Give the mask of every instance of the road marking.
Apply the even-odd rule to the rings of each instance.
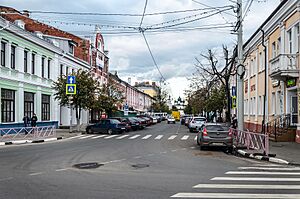
[[[195,149],[195,147],[190,147],[191,149]]]
[[[114,160],[108,162],[110,163],[114,163],[124,161],[127,159],[118,159],[120,160]]]
[[[67,168],[63,168],[65,169],[58,169],[54,171],[58,171],[57,172],[63,171],[70,170]]]
[[[158,140],[162,138],[164,136],[162,135],[157,135],[159,136],[155,137],[155,140]]]
[[[118,139],[122,139],[129,136],[130,135],[125,134],[127,135],[122,135],[122,136],[115,138]]]
[[[108,139],[119,136],[117,135],[111,135],[107,137],[104,137],[104,139]]]
[[[196,141],[197,140],[197,136],[195,136],[194,140]]]
[[[148,156],[153,156],[155,154],[148,154]]]
[[[143,156],[135,156],[134,159],[138,159],[142,157]]]
[[[166,154],[168,152],[166,151],[162,152],[159,153],[163,154]]]
[[[182,148],[181,150],[188,150],[186,148]]]
[[[186,135],[182,137],[181,140],[187,140],[189,137],[190,136]]]
[[[39,175],[44,173],[42,172],[35,172],[37,173],[32,173],[28,175],[33,176]]]
[[[66,138],[65,140],[73,139],[85,136],[86,135],[77,135],[77,136]]]
[[[300,168],[299,167],[295,167],[291,168],[293,167],[278,168],[262,167],[238,167],[238,169],[243,170],[252,170],[250,169],[255,170],[270,170],[285,171],[300,171]]]
[[[169,137],[168,140],[172,140],[177,137],[177,135],[173,135]]]
[[[14,178],[12,177],[7,177],[9,178],[4,178],[0,179],[0,183],[2,181],[12,180]]]
[[[262,177],[264,178],[256,177],[215,177],[210,180],[229,181],[279,181],[296,182],[300,182],[300,178],[268,178]]]
[[[56,138],[48,138],[43,140],[45,141],[43,142],[55,141],[58,139]]]
[[[236,199],[247,199],[251,198],[258,199],[283,199],[281,198],[288,199],[298,199],[300,198],[300,194],[261,194],[243,193],[178,193],[174,195],[173,194],[172,198],[214,198],[229,199],[227,198]]]
[[[300,189],[300,185],[266,185],[242,184],[200,184],[196,185],[192,188],[203,188],[222,189],[279,189],[277,190],[284,189]]]
[[[144,140],[149,138],[153,135],[147,135],[142,138]]]
[[[289,172],[265,172],[257,171],[259,172],[245,171],[229,171],[224,174],[233,175],[300,175],[300,173],[299,172],[295,173]]]
[[[78,139],[85,139],[96,136],[94,135],[89,135],[87,136],[81,137]]]
[[[135,135],[129,138],[130,139],[135,139],[141,135]]]
[[[98,136],[90,138],[92,139],[96,139],[101,138],[106,136],[108,135],[100,135]]]
[[[175,152],[178,150],[176,149],[170,151]]]

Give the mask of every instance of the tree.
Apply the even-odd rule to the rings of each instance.
[[[125,98],[123,94],[122,90],[119,89],[116,82],[111,78],[109,78],[108,83],[105,85],[103,85],[98,94],[96,102],[93,107],[94,108],[100,110],[101,112],[105,112],[108,116],[111,116],[114,111],[118,110],[118,105],[123,104],[123,102]]]
[[[223,67],[220,67],[219,62],[219,60],[212,51],[213,50],[208,50],[208,54],[201,54],[201,57],[205,59],[206,63],[205,65],[204,63],[197,58],[196,59],[197,62],[196,67],[199,71],[210,75],[210,78],[215,79],[217,79],[223,85],[225,90],[225,94],[227,101],[226,121],[228,122],[230,121],[231,105],[230,100],[231,102],[230,89],[230,78],[236,74],[236,62],[237,52],[236,47],[233,51],[232,55],[230,57],[228,48],[225,46],[223,46],[223,50],[224,60],[220,62],[223,63]]]
[[[207,112],[214,112],[216,115],[217,111],[221,116],[223,110],[226,106],[225,89],[223,85],[221,88],[214,88],[212,89],[210,94],[208,98],[205,102],[205,105]]]
[[[81,111],[83,110],[87,110],[91,109],[95,101],[95,94],[97,91],[99,87],[97,81],[94,80],[91,75],[88,71],[79,70],[71,75],[76,77],[76,83],[77,93],[74,95],[72,95],[72,103],[70,104],[69,98],[71,95],[67,95],[66,92],[67,76],[62,75],[64,76],[59,77],[57,81],[53,83],[53,89],[57,92],[53,95],[55,96],[55,100],[59,101],[60,105],[69,107],[73,110],[74,108],[76,112],[77,130],[79,131],[80,122],[81,116]]]
[[[169,107],[168,107],[166,102],[167,102],[168,93],[166,91],[159,87],[158,89],[158,93],[156,97],[155,95],[155,101],[152,105],[152,110],[155,112],[168,112],[168,113],[170,112]]]

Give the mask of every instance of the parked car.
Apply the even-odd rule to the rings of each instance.
[[[109,119],[115,119],[119,121],[123,124],[125,125],[125,131],[128,132],[132,129],[132,128],[129,121],[125,118],[121,117],[113,117]]]
[[[133,117],[132,118],[139,122],[139,129],[144,129],[147,125],[146,119],[145,121],[143,118]]]
[[[123,133],[126,129],[125,124],[123,124],[119,121],[115,119],[104,119],[95,124],[89,125],[86,128],[86,132],[89,133],[106,133],[112,135],[110,134],[117,133]]]
[[[185,120],[185,126],[187,126],[188,127],[190,122],[192,118],[193,117],[187,117]]]
[[[200,145],[200,149],[202,150],[205,148],[203,147],[216,146],[221,146],[229,148],[231,150],[233,143],[233,139],[231,131],[229,131],[229,127],[214,123],[208,123],[204,125],[203,125],[197,135],[197,144]]]
[[[126,118],[126,119],[129,123],[131,127],[132,130],[134,131],[140,129],[140,122],[134,119],[135,118],[128,117],[130,118]]]
[[[168,124],[173,123],[175,124],[176,122],[174,117],[171,116],[167,118],[167,122]]]
[[[157,124],[157,119],[154,117],[150,117],[152,126],[153,124]]]
[[[189,131],[192,132],[198,131],[205,123],[206,122],[206,118],[204,117],[193,117],[189,123]]]
[[[151,119],[146,116],[142,115],[136,117],[146,120],[144,121],[146,121],[146,125],[149,126],[151,125]]]

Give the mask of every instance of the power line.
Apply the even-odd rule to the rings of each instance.
[[[141,28],[145,14],[145,13],[147,6],[148,0],[146,0],[145,3],[143,12],[141,20],[139,27]]]
[[[214,7],[200,2],[195,0],[191,0],[194,2],[201,5],[206,7],[209,8],[216,10],[219,10],[221,8],[219,7]],[[234,14],[226,12],[223,13],[236,17]],[[234,6],[225,6],[228,7],[234,8]],[[226,20],[223,16],[222,17]]]

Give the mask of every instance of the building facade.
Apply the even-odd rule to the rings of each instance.
[[[151,96],[152,97],[156,97],[158,95],[159,89],[155,82],[152,82],[151,84],[148,82],[136,82],[135,85],[136,88],[145,93]]]
[[[300,46],[299,32],[300,18],[300,2],[296,0],[283,0],[268,18],[244,45],[244,51],[246,59],[245,63],[246,73],[244,81],[244,100],[245,128],[253,131],[262,132],[263,121],[264,117],[267,124],[279,118],[282,120],[287,119],[290,121],[291,125],[297,127],[296,140],[300,140],[300,122],[299,118],[300,112],[300,85],[299,78],[300,60],[299,56]]]

